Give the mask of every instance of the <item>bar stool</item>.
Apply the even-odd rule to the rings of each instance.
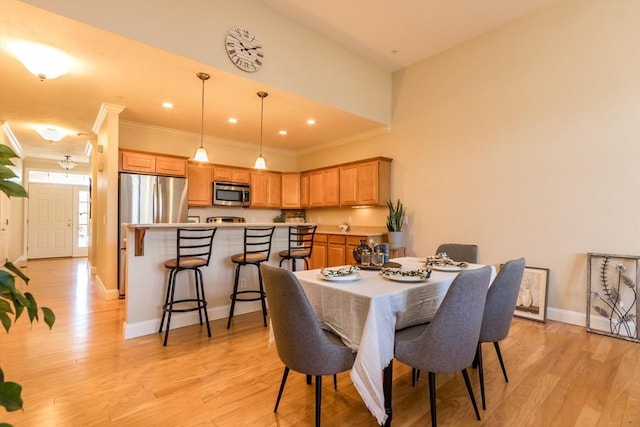
[[[266,312],[265,293],[263,287],[262,275],[260,271],[260,263],[268,261],[270,255],[272,238],[276,226],[270,227],[245,227],[244,232],[244,252],[239,254],[231,255],[231,262],[237,264],[235,274],[234,286],[232,295],[230,295],[231,303],[227,327],[229,329],[233,315],[236,301],[261,301],[262,307],[264,327],[267,327]],[[258,271],[259,285],[259,290],[248,290],[238,291],[240,268],[246,265],[255,265]],[[256,296],[243,296],[247,294]]]
[[[311,256],[315,232],[316,232],[317,225],[302,225],[298,226],[293,226],[289,227],[289,238],[288,249],[280,251],[279,255],[281,258],[279,265],[281,267],[284,260],[291,260],[292,267],[292,271],[296,271],[296,261],[299,259],[303,259],[307,270],[309,267],[308,260]]]
[[[209,265],[212,251],[212,244],[217,228],[213,227],[205,228],[185,228],[179,227],[177,229],[176,258],[165,261],[164,266],[170,270],[168,280],[165,302],[162,307],[163,311],[159,332],[162,333],[165,317],[167,318],[163,347],[167,345],[172,313],[177,312],[183,312],[198,311],[200,325],[203,325],[203,312],[206,323],[208,335],[211,338],[211,333],[207,310],[207,303],[204,288],[201,268]],[[195,280],[195,298],[174,299],[177,273],[184,270],[193,270]]]

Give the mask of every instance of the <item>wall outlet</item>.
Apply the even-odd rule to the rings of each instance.
[[[246,279],[240,279],[239,283],[239,287],[242,289],[246,289],[247,285],[247,283]]]

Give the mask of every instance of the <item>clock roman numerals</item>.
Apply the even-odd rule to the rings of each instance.
[[[262,44],[256,38],[256,37],[247,30],[242,28],[234,28],[227,33],[225,43],[225,47],[228,55],[232,62],[240,69],[247,72],[254,72],[259,70],[263,66],[264,54]]]

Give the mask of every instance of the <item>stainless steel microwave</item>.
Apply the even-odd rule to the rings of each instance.
[[[240,183],[213,181],[213,205],[232,206],[249,207],[250,203],[250,184]]]

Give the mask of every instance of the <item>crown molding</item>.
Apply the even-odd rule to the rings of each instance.
[[[9,142],[9,145],[18,156],[20,158],[24,158],[25,156],[24,150],[22,148],[20,143],[13,132],[8,122],[4,122],[0,125]]]
[[[300,155],[313,153],[355,142],[387,134],[391,131],[391,126],[383,126],[378,128],[332,141],[307,148],[298,150],[296,154]]]
[[[126,107],[121,105],[105,103],[102,103],[99,111],[93,126],[92,131],[97,135],[108,113],[113,113],[120,114]]]

